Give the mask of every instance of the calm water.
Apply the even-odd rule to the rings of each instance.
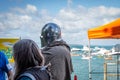
[[[79,80],[89,80],[89,72],[88,68],[89,70],[89,65],[87,64],[89,64],[88,60],[84,59],[81,59],[81,56],[72,56],[72,60],[74,71],[72,74],[72,80],[75,80],[73,79],[74,75],[77,75],[78,79]],[[91,60],[91,64],[92,76],[92,80],[103,80],[103,76],[104,78],[103,73],[104,69],[103,68],[104,62],[104,58],[101,56],[95,56],[97,57],[93,57]],[[84,46],[78,45],[71,45],[71,48],[74,48],[72,47],[76,48],[80,48],[80,49]],[[111,46],[97,46],[97,47],[109,49],[109,50],[113,47]],[[78,54],[82,54],[82,52],[75,52]],[[91,48],[94,48],[96,46],[91,46]]]
[[[89,72],[88,68],[89,70],[88,61],[88,60],[83,59],[82,60],[80,56],[73,56],[72,59],[73,64],[74,72],[72,75],[72,79],[75,74],[76,74],[78,78],[78,80],[88,80],[89,79],[89,75],[87,74],[89,74],[88,70]],[[92,77],[97,78],[93,80],[103,80],[103,74],[101,74],[102,71],[103,73],[103,67],[104,59],[102,58],[93,58],[91,62],[91,67],[93,72],[99,72],[101,73],[99,74],[92,74]],[[97,79],[98,78],[100,79]]]

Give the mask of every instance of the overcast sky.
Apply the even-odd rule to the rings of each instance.
[[[40,43],[40,39],[39,38],[41,31],[42,28],[45,24],[49,22],[53,22],[57,24],[61,27],[62,31],[62,36],[65,41],[70,44],[79,44],[86,45],[88,44],[87,31],[89,29],[95,27],[100,26],[104,24],[108,23],[118,18],[120,18],[120,0],[3,0],[1,1],[0,2],[0,37],[10,37],[8,38],[16,37],[27,38],[32,39],[38,43]],[[116,39],[114,40],[110,40],[106,39],[104,40],[91,40],[91,44],[96,45],[114,45],[118,43],[120,44],[120,40]]]

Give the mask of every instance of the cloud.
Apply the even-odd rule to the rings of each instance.
[[[68,10],[65,8],[60,10],[58,15],[57,16],[55,20],[60,24],[64,33],[63,37],[64,37],[65,40],[69,43],[84,44],[88,44],[87,34],[87,30],[90,28],[96,27],[107,23],[115,19],[120,17],[120,8],[109,7],[101,6],[89,8],[87,8],[83,6],[80,5],[75,9],[76,8],[72,9],[72,8]],[[110,42],[114,42],[115,41],[110,41],[109,43],[107,42],[105,42],[106,44],[108,43],[109,44]],[[96,44],[95,41],[94,44]],[[112,44],[114,44],[114,43],[110,43]],[[103,41],[104,43],[104,39]],[[99,44],[98,42],[97,44]]]
[[[49,13],[50,11],[46,9],[44,9],[38,10],[36,6],[28,4],[24,9],[19,7],[11,9],[11,11],[4,13],[0,13],[0,36],[3,37],[16,37],[29,38],[35,40],[36,42],[40,42],[39,35],[40,37],[41,30],[44,25],[49,22],[54,22],[58,24],[61,28],[63,33],[62,32],[63,37],[68,43],[79,44],[87,44],[88,39],[87,38],[87,30],[90,28],[99,26],[109,22],[119,17],[120,17],[120,8],[110,7],[101,6],[95,7],[87,8],[83,6],[79,5],[75,8],[69,8],[71,9],[65,8],[63,8],[58,11],[58,13],[53,16],[52,17]],[[68,4],[72,4],[72,0],[67,0],[69,1]]]
[[[28,4],[26,8],[26,11],[33,13],[37,11],[37,8],[35,6]]]
[[[11,8],[12,12],[17,12],[23,14],[36,14],[37,10],[36,6],[29,4],[27,4],[25,9],[23,9],[19,7]]]

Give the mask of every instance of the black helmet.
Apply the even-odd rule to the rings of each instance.
[[[53,42],[54,41],[59,40],[57,39],[61,39],[61,30],[59,26],[57,24],[53,23],[49,23],[45,25],[42,29],[40,39],[41,37],[41,46],[43,47]]]

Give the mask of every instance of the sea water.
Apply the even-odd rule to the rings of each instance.
[[[78,80],[89,80],[89,60],[87,59],[82,59],[82,57],[80,56],[72,56],[72,61],[74,72],[72,74],[72,80],[74,80],[74,75],[77,75]],[[103,56],[94,56],[96,57],[92,57],[91,60],[91,76],[92,80],[103,80],[104,78],[104,73],[103,75],[104,69],[104,61],[105,63]],[[97,46],[97,47],[104,48],[108,50],[112,49],[113,46]],[[72,49],[73,48],[80,48],[80,49],[84,47],[81,45],[70,45]],[[76,51],[77,54],[82,54],[82,52],[80,51]],[[95,48],[96,46],[91,46],[91,48]]]

